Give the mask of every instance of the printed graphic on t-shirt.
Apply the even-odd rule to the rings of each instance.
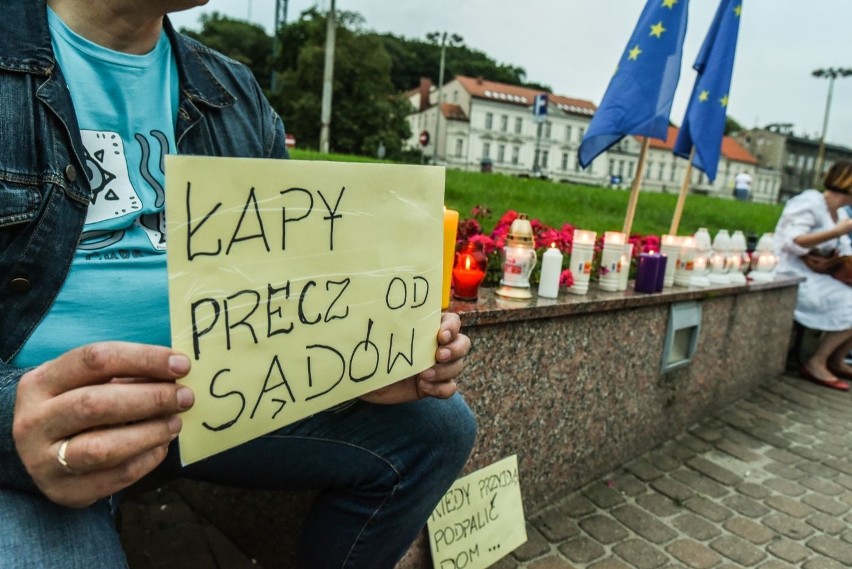
[[[87,225],[131,214],[143,208],[141,199],[131,184],[123,142],[117,133],[105,131],[82,130],[81,135],[86,151],[86,159],[87,175],[93,192],[86,220]]]
[[[128,157],[122,140],[118,133],[107,131],[81,130],[81,137],[86,150],[86,171],[92,190],[92,196],[86,219],[86,229],[82,234],[78,249],[96,251],[119,244],[129,231],[142,231],[154,250],[164,251],[166,247],[164,206],[165,192],[162,185],[164,156],[170,151],[167,137],[160,131],[151,131],[150,138],[137,132],[133,137],[139,145],[140,157],[135,176],[131,176],[133,165],[128,166]],[[137,191],[133,184],[134,180],[145,185],[145,192]],[[152,162],[158,165],[160,171],[154,175],[149,166]],[[94,255],[87,259],[106,259],[111,258]]]
[[[166,249],[165,224],[165,212],[162,210],[156,213],[148,214],[142,216],[135,222],[144,232],[155,249],[163,251]]]

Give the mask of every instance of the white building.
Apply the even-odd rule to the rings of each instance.
[[[592,102],[548,93],[548,110],[544,122],[536,122],[532,112],[533,101],[540,90],[457,75],[453,80],[443,86],[440,93],[441,105],[436,105],[440,94],[428,79],[421,80],[420,88],[408,92],[414,111],[408,118],[413,135],[406,145],[421,148],[425,156],[434,163],[465,170],[488,170],[509,175],[532,176],[540,175],[559,181],[629,188],[634,177],[641,148],[641,137],[627,137],[596,158],[585,171],[578,165],[577,150],[597,107]],[[776,202],[778,193],[778,174],[758,168],[756,159],[733,139],[725,136],[717,178],[712,186],[700,171],[694,170],[689,191],[732,198],[733,178],[741,169],[751,173],[754,180],[752,195],[754,201]],[[668,141],[652,140],[646,163],[642,189],[650,191],[679,192],[687,162],[670,153],[678,130],[670,126]]]

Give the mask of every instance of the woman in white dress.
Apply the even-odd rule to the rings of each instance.
[[[775,254],[780,258],[777,273],[805,277],[805,281],[799,285],[797,300],[794,316],[796,321],[806,327],[824,332],[814,354],[801,366],[800,375],[804,378],[832,388],[848,391],[850,386],[845,380],[852,380],[852,367],[843,361],[852,348],[852,287],[826,274],[817,273],[808,268],[801,257],[812,250],[827,255],[835,249],[844,255],[852,254],[849,236],[852,224],[844,208],[852,204],[852,162],[838,162],[831,167],[824,179],[825,192],[807,189],[787,202],[776,227],[774,235]]]

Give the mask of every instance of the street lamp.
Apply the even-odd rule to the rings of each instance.
[[[824,161],[825,151],[825,138],[832,96],[833,86],[835,78],[840,77],[847,77],[852,75],[852,69],[846,68],[831,68],[819,69],[812,71],[812,76],[819,78],[829,78],[829,85],[821,137],[820,139],[816,164],[814,175],[814,182],[815,188],[820,182]]]
[[[286,25],[286,21],[288,4],[288,0],[276,0],[275,7],[273,38],[272,59],[270,85],[271,92],[275,93],[276,85],[276,75],[275,64],[280,50],[279,39],[279,33],[282,25]],[[251,2],[249,2],[249,11],[251,11]]]
[[[321,105],[320,153],[327,154],[330,150],[330,127],[332,108],[332,98],[334,71],[334,60],[336,29],[336,21],[335,0],[330,0],[330,5],[327,17],[327,23],[324,62],[323,85]]]
[[[448,36],[447,32],[430,32],[426,37],[435,44],[440,37],[440,60],[437,97],[436,124],[434,131],[433,164],[437,164],[438,152],[440,119],[441,115],[442,92],[444,79],[445,59],[446,48],[448,44],[453,46],[462,44],[463,38],[457,34],[452,34]]]

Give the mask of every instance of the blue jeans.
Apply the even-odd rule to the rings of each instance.
[[[359,401],[346,409],[321,413],[198,463],[181,468],[175,447],[155,475],[187,478],[248,488],[294,490],[321,490],[305,522],[298,564],[299,568],[393,568],[425,523],[438,500],[455,480],[467,460],[475,438],[475,418],[461,396],[456,395],[448,400],[428,399],[400,405],[380,406]],[[0,489],[0,564],[4,567],[53,567],[60,559],[62,568],[113,569],[126,566],[107,500],[80,511],[56,506],[43,497]]]

